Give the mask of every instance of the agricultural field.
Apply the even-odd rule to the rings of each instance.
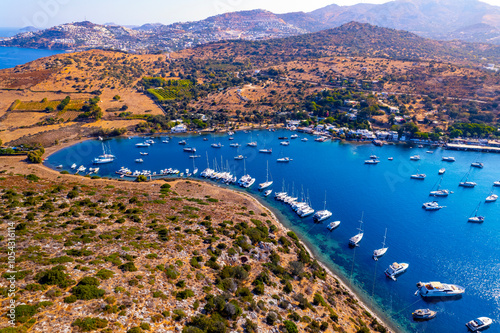
[[[44,99],[41,101],[15,101],[12,105],[10,109],[12,111],[44,111],[48,108],[55,110],[62,100],[48,100]],[[62,110],[80,110],[83,106],[85,102],[84,100],[71,100],[67,106]]]
[[[156,88],[148,89],[148,92],[155,96],[159,101],[172,100],[187,97],[185,98],[190,98],[192,95],[191,90],[193,86],[191,81],[187,80],[168,80],[158,79],[163,87],[161,88]]]

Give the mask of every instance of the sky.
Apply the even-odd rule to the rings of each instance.
[[[300,11],[308,12],[334,3],[338,5],[350,5],[358,3],[384,3],[390,0],[18,0],[14,1],[8,0],[0,0],[0,27],[20,27],[33,26],[37,28],[46,28],[65,23],[88,20],[95,23],[102,24],[111,22],[122,25],[141,25],[147,23],[159,23],[168,24],[176,22],[194,21],[227,12],[256,9],[265,9],[277,13]],[[481,1],[500,6],[500,0],[483,0]]]

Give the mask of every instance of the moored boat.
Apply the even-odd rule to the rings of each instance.
[[[368,164],[375,164],[373,165],[380,163],[380,161],[376,159],[368,159],[370,160],[365,160],[365,162],[363,163]]]
[[[480,317],[478,318],[470,321],[465,324],[468,329],[473,332],[479,331],[483,330],[487,328],[491,325],[493,321],[490,318],[486,317]]]
[[[359,243],[362,239],[364,235],[362,228],[363,220],[363,213],[360,222],[360,226],[358,229],[358,234],[357,234],[349,239],[349,246],[354,247],[360,246],[359,245]]]
[[[439,210],[443,208],[444,208],[444,206],[440,206],[437,201],[433,201],[431,202],[427,202],[423,204],[423,208],[428,211],[434,211]]]
[[[438,172],[439,175],[443,175],[446,171],[446,169],[445,168],[441,168]]]
[[[412,314],[412,315],[415,320],[419,320],[423,321],[424,320],[428,320],[432,319],[436,316],[437,312],[429,309],[416,309]]]
[[[498,197],[499,196],[495,194],[491,194],[486,198],[485,202],[488,203],[494,202],[497,201]]]
[[[454,162],[456,161],[454,157],[448,156],[446,157],[442,157],[442,161],[450,162]]]
[[[269,196],[272,192],[273,191],[271,188],[270,190],[266,190],[264,193],[265,198],[266,197]]]
[[[465,292],[465,288],[457,285],[438,282],[418,282],[417,285],[418,291],[414,294],[420,294],[423,298],[434,297],[456,297],[461,295]]]
[[[338,227],[340,225],[341,221],[334,221],[330,223],[329,223],[327,227],[327,229],[331,231]]]
[[[145,142],[141,143],[138,143],[135,145],[137,148],[150,147],[150,144]]]
[[[479,162],[475,162],[471,164],[471,167],[479,168],[483,168],[484,166],[484,164]]]
[[[397,276],[403,273],[408,269],[409,265],[408,263],[399,263],[395,262],[389,266],[385,271],[385,275],[395,281]]]
[[[410,160],[415,161],[417,161],[421,159],[420,155],[414,155],[410,157]]]
[[[258,151],[260,152],[258,153],[263,153],[270,154],[272,153],[272,149],[262,149]]]
[[[387,228],[386,228],[384,236],[384,240],[382,244],[383,245],[382,248],[374,250],[373,254],[373,258],[376,262],[378,259],[378,258],[384,256],[388,249],[389,248],[385,246],[387,232]]]
[[[288,157],[284,157],[282,158],[277,159],[277,162],[282,163],[287,163],[293,160]]]

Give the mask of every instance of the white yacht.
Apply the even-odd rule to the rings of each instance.
[[[423,298],[430,297],[456,297],[461,295],[466,291],[463,287],[456,285],[452,284],[448,284],[437,282],[421,282],[417,283],[417,289],[416,295],[420,294]]]
[[[299,137],[297,134],[292,134],[290,138],[293,139],[295,139]]]
[[[448,196],[450,192],[446,189],[440,190],[439,189],[435,191],[431,191],[429,195],[431,196],[440,197],[444,197]]]
[[[493,185],[493,186],[498,187],[500,187],[500,181],[495,181]]]
[[[297,214],[302,218],[309,216],[313,214],[314,214],[315,210],[312,208],[308,206],[304,208],[297,211]]]
[[[393,157],[389,157],[388,159],[389,161],[393,161],[395,159]]]
[[[493,321],[490,318],[486,317],[480,317],[478,318],[470,321],[465,324],[468,329],[473,332],[480,331],[487,328],[491,325]]]
[[[239,143],[232,143],[228,146],[233,147],[237,148],[241,146],[240,145]]]
[[[442,161],[450,162],[454,162],[456,161],[454,157],[449,156],[447,157],[442,157]]]
[[[471,167],[480,168],[484,168],[484,164],[479,162],[475,162],[471,164]]]
[[[410,160],[417,161],[421,159],[422,158],[418,155],[413,155],[415,156],[411,156],[410,159]]]
[[[389,248],[385,246],[387,230],[387,228],[386,228],[384,236],[384,240],[382,244],[383,245],[382,248],[375,250],[374,250],[373,254],[373,258],[376,262],[378,259],[378,258],[384,256],[388,249]]]
[[[485,202],[488,203],[494,202],[497,201],[498,197],[499,196],[495,194],[491,194],[486,198]]]
[[[469,171],[465,177],[465,181],[461,181],[459,184],[459,186],[469,188],[474,188],[477,184],[474,182],[468,180],[470,172],[470,169]]]
[[[216,143],[211,144],[211,147],[214,148],[222,148],[223,146],[220,142],[216,144]]]
[[[188,147],[187,148],[183,148],[183,151],[186,152],[190,152],[194,153],[196,152],[196,148]]]
[[[76,165],[75,163],[71,165],[71,169],[76,169],[77,165],[77,163]]]
[[[257,147],[257,142],[251,142],[246,144],[248,145],[247,146],[253,147]]]
[[[481,204],[481,202],[479,202],[479,203],[473,214],[473,216],[471,215],[468,220],[468,222],[477,223],[483,223],[485,219],[484,216],[477,215],[479,208]]]
[[[140,152],[140,155],[145,156],[149,155],[149,153],[145,152]]]
[[[113,155],[112,155],[110,150],[108,149],[110,151],[106,151],[104,144],[105,143],[102,144],[103,154],[93,160],[93,164],[106,164],[114,162],[115,158],[117,158]]]
[[[138,163],[143,163],[143,160],[141,159],[136,159],[135,162]]]
[[[145,142],[141,143],[137,143],[135,146],[138,148],[146,147],[150,147],[150,144]]]
[[[446,169],[445,168],[441,168],[438,172],[439,175],[443,175],[446,171]]]
[[[273,184],[273,181],[269,181],[269,165],[267,161],[266,178],[266,182],[259,184],[259,190],[263,190],[263,189],[267,188]]]
[[[285,146],[289,146],[290,144],[290,142],[288,141],[287,141],[280,142],[280,145]]]
[[[237,160],[244,160],[245,157],[242,155],[237,155],[239,156],[235,156],[234,159]]]
[[[267,190],[264,192],[264,196],[267,197],[271,194],[273,190],[271,188],[270,190]]]
[[[324,205],[324,209],[315,213],[313,217],[313,220],[316,222],[321,222],[325,220],[326,220],[332,216],[332,212],[326,209],[326,190],[325,193],[325,198]]]
[[[412,314],[414,320],[419,320],[421,321],[433,319],[437,314],[437,312],[429,309],[416,309]]]
[[[85,168],[82,164],[77,170],[77,173],[82,172],[84,172],[86,170],[86,166]]]
[[[287,163],[293,160],[288,157],[284,157],[282,158],[277,159],[277,162],[282,163]]]
[[[426,178],[426,174],[422,174],[418,173],[418,172],[417,170],[417,174],[411,175],[411,179],[424,180]]]
[[[370,160],[365,160],[365,162],[363,163],[368,164],[376,164],[380,163],[380,160],[376,159],[368,159]]]
[[[263,153],[270,154],[272,153],[272,149],[262,149],[258,151],[260,152],[258,153]]]
[[[409,265],[408,263],[399,263],[395,262],[387,268],[385,272],[385,275],[395,281],[397,276],[403,273],[408,269]]]
[[[440,206],[437,201],[433,201],[431,202],[427,202],[423,204],[423,208],[428,211],[434,211],[439,210],[443,208],[445,208],[445,206]]]
[[[339,226],[341,222],[339,221],[334,221],[330,223],[329,223],[327,227],[328,229],[328,230],[332,231],[333,230]]]
[[[302,138],[301,140],[302,142],[306,142],[309,140],[306,138]]]
[[[56,166],[56,169],[62,169],[63,167],[62,163],[61,165]]]
[[[362,228],[363,220],[363,213],[360,222],[360,226],[358,229],[359,233],[349,239],[349,245],[352,247],[356,247],[362,239],[364,235]]]

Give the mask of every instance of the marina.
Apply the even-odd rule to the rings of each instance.
[[[375,304],[382,312],[409,332],[424,332],[419,324],[411,319],[412,310],[419,308],[435,311],[444,307],[434,319],[426,323],[426,332],[444,332],[449,326],[455,331],[464,330],[464,323],[471,319],[467,308],[473,306],[480,307],[484,314],[496,320],[500,318],[493,290],[479,288],[480,285],[495,285],[500,279],[500,273],[495,268],[500,262],[491,256],[500,246],[498,237],[500,226],[496,202],[481,205],[477,215],[485,217],[484,223],[466,223],[480,201],[499,192],[492,192],[493,186],[500,178],[499,171],[491,166],[500,164],[499,155],[482,153],[480,161],[486,166],[482,169],[471,167],[471,160],[477,160],[477,154],[460,151],[455,152],[456,162],[450,165],[441,159],[450,153],[440,148],[434,149],[434,154],[423,154],[421,148],[351,144],[331,141],[317,142],[313,136],[304,135],[309,141],[294,141],[287,147],[281,146],[277,136],[291,137],[292,132],[280,130],[274,132],[254,131],[247,134],[240,132],[234,133],[235,142],[255,142],[260,147],[273,150],[274,158],[251,147],[229,147],[228,135],[216,134],[205,142],[203,136],[191,135],[170,138],[170,144],[150,145],[139,167],[134,161],[140,153],[130,150],[135,144],[146,142],[146,138],[104,140],[117,158],[111,163],[100,165],[99,176],[134,180],[140,173],[151,179],[180,176],[186,169],[193,170],[193,160],[177,143],[184,140],[197,147],[197,154],[208,157],[208,164],[204,158],[196,159],[196,166],[201,169],[195,177],[202,177],[209,168],[212,176],[204,178],[223,186],[234,186],[250,193],[266,203],[278,216],[284,225],[294,231],[311,249],[318,258],[336,272],[366,300]],[[102,154],[101,142],[89,141],[61,150],[48,158],[45,164],[53,168],[63,165],[62,169],[74,174],[79,166],[92,168],[92,160]],[[417,281],[446,281],[466,288],[467,292],[463,299],[438,304],[428,303],[423,299],[410,308],[407,308],[418,300],[413,297]],[[422,209],[422,203],[429,200],[429,192],[437,190],[437,183],[440,190],[446,188],[449,195],[439,199],[439,205],[448,207],[435,213]],[[397,284],[385,277],[384,271],[389,265],[400,260],[411,263],[412,267],[397,278]],[[374,249],[380,248],[386,226],[390,232],[390,251],[378,258],[379,268],[373,259]],[[355,249],[349,249],[349,239],[358,235],[359,219],[364,210],[363,237]],[[428,175],[423,183],[409,179],[418,167],[408,158],[419,154],[418,172]],[[325,209],[333,213],[329,221],[314,224],[313,214]],[[261,192],[256,184],[266,183],[267,162],[275,182]],[[465,173],[477,184],[472,190],[458,186]],[[240,187],[236,182],[247,174],[255,182],[248,187]],[[373,155],[379,158],[378,166],[373,168],[363,165],[366,158]],[[286,154],[294,163],[276,163],[276,158]],[[423,240],[421,230],[432,227],[433,233]],[[438,176],[438,170],[447,166],[445,177]],[[221,149],[211,149],[212,142],[223,144]],[[463,255],[467,251],[476,253],[473,259]],[[244,160],[234,160],[235,155],[245,156]],[[347,175],[356,174],[356,180],[348,179]],[[444,241],[451,234],[454,242]],[[329,189],[325,206],[325,188]],[[76,153],[79,151],[92,151],[87,154]],[[160,136],[154,142],[163,142]],[[383,195],[384,200],[379,200],[378,194]],[[443,260],[451,264],[442,265]]]

